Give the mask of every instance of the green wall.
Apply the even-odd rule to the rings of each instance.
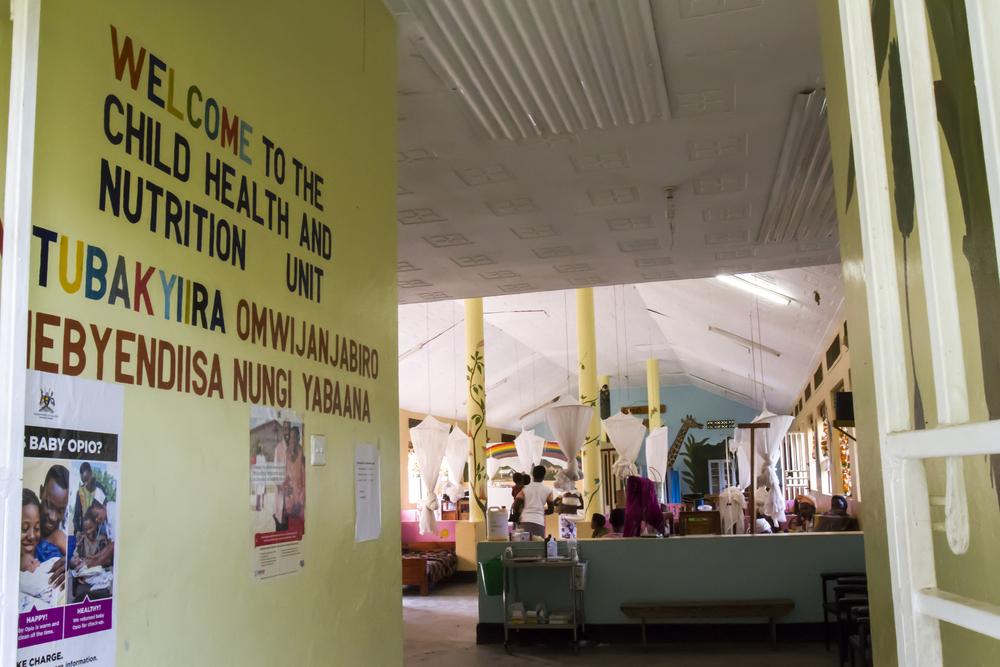
[[[666,538],[657,540],[640,538],[583,540],[579,545],[581,560],[587,563],[585,598],[586,622],[602,624],[638,623],[627,618],[619,609],[623,602],[693,600],[790,599],[796,603],[793,612],[779,619],[779,623],[822,623],[820,572],[864,571],[865,537],[862,533],[813,533]],[[551,612],[569,609],[568,581],[562,570],[518,570],[519,593],[528,610],[543,601]],[[502,597],[486,597],[479,574],[479,619],[481,623],[503,623]],[[509,543],[479,542],[477,554],[480,563],[503,552]],[[541,552],[543,543],[514,544],[518,553]],[[560,553],[565,552],[565,543],[560,541]],[[731,622],[752,622],[747,619],[736,619]]]

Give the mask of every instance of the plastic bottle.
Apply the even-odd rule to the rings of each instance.
[[[570,557],[574,562],[578,560],[577,541],[575,536],[569,538],[567,544]]]
[[[546,538],[546,558],[556,558],[558,554],[558,546],[556,540],[553,539],[551,535]]]

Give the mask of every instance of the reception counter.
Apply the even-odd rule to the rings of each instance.
[[[579,543],[580,559],[588,563],[584,610],[587,623],[600,625],[633,624],[619,609],[623,602],[765,599],[789,598],[795,602],[795,610],[778,621],[784,624],[810,624],[822,622],[820,573],[865,570],[863,532],[851,533],[833,533],[713,536],[584,540]],[[558,608],[560,600],[567,599],[568,580],[533,573],[533,578],[520,579],[519,594],[529,610],[536,602],[545,602],[550,611]],[[480,637],[491,634],[482,632],[483,626],[499,626],[505,620],[501,596],[486,597],[480,577],[479,584],[479,607]],[[479,542],[477,546],[478,561],[489,560],[511,545],[520,553],[541,553],[542,543]],[[758,622],[762,619],[736,619],[735,623]],[[560,553],[565,553],[565,542],[560,542]],[[693,619],[678,623],[697,623]]]

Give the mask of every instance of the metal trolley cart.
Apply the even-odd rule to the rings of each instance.
[[[512,549],[508,549],[502,558],[503,570],[504,644],[508,653],[514,655],[509,638],[509,630],[571,630],[573,634],[573,645],[574,655],[579,653],[579,630],[585,630],[584,610],[584,589],[578,585],[576,566],[586,566],[584,561],[575,560],[568,556],[549,558],[535,554],[531,555],[521,552],[515,554]],[[561,569],[568,577],[568,588],[572,601],[572,612],[570,622],[566,624],[534,623],[522,622],[514,624],[511,614],[511,606],[518,601],[518,571],[523,569],[536,570],[552,570],[554,575]]]

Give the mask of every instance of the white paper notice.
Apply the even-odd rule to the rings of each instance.
[[[380,482],[380,474],[379,451],[376,446],[368,444],[356,444],[355,449],[355,489],[356,511],[356,542],[361,542],[378,539],[381,531]]]

